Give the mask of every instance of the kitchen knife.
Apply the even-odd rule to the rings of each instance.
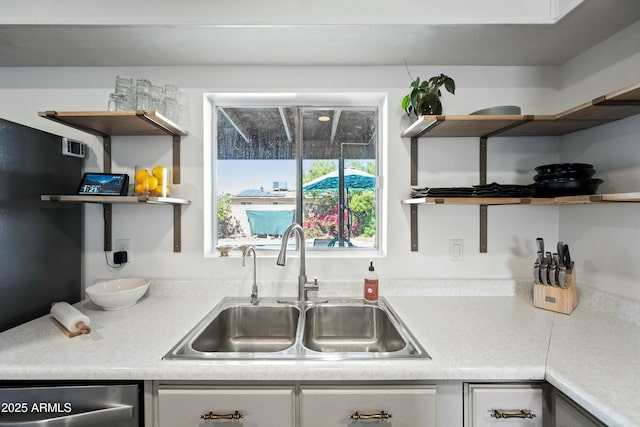
[[[570,253],[569,248],[570,247],[566,244],[564,244],[563,249],[563,260],[565,265],[569,270],[571,267],[571,262],[572,262]]]
[[[562,265],[564,265],[564,260],[563,256],[564,250],[563,251],[564,246],[564,242],[558,242],[557,245],[557,251],[559,260],[558,267],[559,267]]]
[[[541,269],[544,262],[544,253],[539,251],[537,253],[538,273],[538,283],[542,284],[546,284],[545,283],[542,279],[542,274]]]
[[[557,281],[556,274],[557,268],[556,264],[552,258],[550,266],[548,268],[548,284],[555,287],[557,286]]]
[[[551,276],[551,272],[552,262],[553,261],[551,252],[546,252],[546,256],[545,259],[547,266],[546,284],[553,286],[553,281]]]
[[[548,276],[547,273],[547,268],[548,268],[546,260],[540,265],[540,282],[545,285],[547,285],[548,282],[547,281]]]
[[[559,257],[557,253],[553,253],[553,267],[554,269],[552,277],[551,276],[553,286],[559,286],[559,280],[558,276],[560,269],[561,265],[559,261]]]
[[[543,253],[544,255],[544,242],[543,238],[540,237],[536,239],[537,251]]]
[[[540,264],[537,258],[536,260],[533,267],[533,276],[534,284],[540,284]]]

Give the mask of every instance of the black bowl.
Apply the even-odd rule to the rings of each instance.
[[[583,168],[581,169],[571,169],[559,170],[555,172],[538,174],[533,177],[534,181],[545,181],[558,179],[565,178],[591,178],[597,171],[593,168]]]
[[[539,175],[555,173],[568,173],[585,169],[591,169],[595,166],[589,164],[579,163],[558,163],[556,164],[552,164],[542,165],[535,168],[536,171]]]
[[[595,194],[600,184],[604,181],[596,178],[580,178],[576,179],[572,178],[560,178],[552,180],[535,182],[533,185],[535,191],[536,197],[557,197],[564,196],[587,195]]]

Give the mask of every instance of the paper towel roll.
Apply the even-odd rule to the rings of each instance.
[[[89,327],[90,319],[68,303],[66,302],[55,302],[51,308],[51,315],[70,332],[79,332],[87,335],[91,330]]]

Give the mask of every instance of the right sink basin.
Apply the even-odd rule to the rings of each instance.
[[[310,307],[305,312],[305,320],[302,344],[307,348],[314,351],[338,353],[343,352],[384,353],[401,351],[407,343],[385,311],[376,305],[344,304],[331,304],[327,303]]]

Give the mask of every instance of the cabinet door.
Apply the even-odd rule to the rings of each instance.
[[[436,427],[436,386],[419,386],[421,387],[347,388],[301,388],[301,427],[313,427],[362,426],[369,425],[381,427]],[[380,417],[372,419],[364,419],[368,417]]]
[[[554,392],[554,409],[555,427],[604,427],[605,425],[597,420],[569,398],[558,392]]]
[[[509,426],[543,427],[543,387],[535,385],[505,384],[470,384],[468,388],[467,401],[467,427],[493,427],[502,425]]]
[[[246,427],[294,427],[294,393],[293,388],[219,388],[193,387],[185,388],[173,387],[158,389],[158,415],[159,427],[226,426],[238,423]],[[232,419],[217,418],[226,417]]]

